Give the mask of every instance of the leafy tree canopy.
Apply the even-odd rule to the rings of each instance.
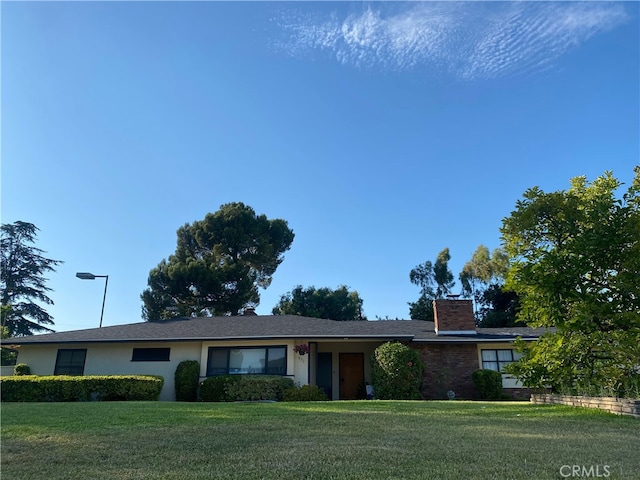
[[[508,258],[503,249],[496,248],[491,255],[488,248],[485,245],[480,245],[474,253],[470,261],[465,264],[459,276],[462,286],[462,296],[474,296],[477,292],[485,289],[491,284],[497,284],[502,283],[508,268]]]
[[[527,190],[509,217],[504,219],[501,231],[507,253],[512,261],[505,286],[516,292],[521,300],[520,317],[532,326],[556,327],[556,333],[547,335],[531,347],[521,362],[513,367],[528,384],[538,386],[548,383],[555,386],[595,385],[619,388],[637,380],[638,354],[640,334],[640,166],[637,166],[633,181],[621,198],[615,196],[622,184],[609,171],[589,184],[584,176],[572,179],[570,190],[547,193],[536,187]]]
[[[1,318],[2,326],[7,328],[9,337],[17,336],[30,335],[36,332],[54,332],[44,325],[54,325],[53,318],[40,304],[54,305],[48,294],[51,290],[46,284],[45,273],[55,271],[55,266],[64,262],[47,258],[42,254],[47,253],[33,245],[36,240],[38,228],[33,224],[21,221],[10,224],[1,224],[0,255],[1,260],[0,273],[0,282],[2,313]]]
[[[448,264],[450,257],[449,249],[445,248],[438,255],[434,265],[429,260],[415,267],[410,273],[410,282],[420,287],[420,298],[415,302],[409,302],[411,319],[429,320],[433,321],[434,316],[432,302],[435,299],[443,298],[450,293],[455,283],[453,275],[449,269]]]
[[[479,293],[476,294],[476,301],[479,308],[476,314],[478,326],[488,328],[510,327],[517,326],[523,326],[526,324],[517,318],[520,307],[519,297],[516,293],[505,288],[503,284],[495,284],[490,285]]]
[[[341,286],[334,290],[327,288],[316,288],[312,286],[305,289],[301,286],[297,286],[291,291],[282,296],[279,302],[271,311],[275,315],[298,315],[343,321],[366,320],[362,313],[363,302],[357,291],[350,292],[347,286]]]
[[[257,305],[259,301],[258,287],[266,288],[270,285],[272,276],[282,261],[284,252],[288,250],[295,236],[285,220],[279,219],[270,220],[264,215],[257,215],[252,208],[242,203],[229,203],[221,206],[217,212],[207,214],[203,220],[184,225],[177,232],[177,247],[174,254],[160,262],[149,274],[148,287],[140,296],[143,302],[142,315],[145,320],[159,320],[180,316],[198,316],[237,315],[241,309],[249,305]]]
[[[485,327],[503,327],[517,325],[516,314],[519,308],[519,302],[518,295],[504,287],[504,283],[509,264],[506,252],[500,248],[495,248],[491,254],[487,246],[481,245],[476,249],[471,259],[464,266],[459,276],[462,286],[462,296],[474,299],[476,309],[475,313],[478,326]]]

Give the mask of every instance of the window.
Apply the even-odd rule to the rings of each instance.
[[[481,351],[482,359],[482,368],[502,372],[504,367],[508,364],[521,358],[521,354],[517,353],[510,349],[492,349],[490,350],[484,349]]]
[[[286,347],[282,346],[275,347],[266,347],[228,348],[210,347],[208,354],[207,376],[230,374],[259,374],[282,375],[286,375]]]
[[[56,364],[55,363],[54,375],[83,375],[86,355],[86,349],[59,349],[57,353]]]
[[[132,362],[140,362],[163,361],[170,361],[170,348],[133,348]]]

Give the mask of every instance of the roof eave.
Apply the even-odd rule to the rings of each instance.
[[[20,345],[66,344],[97,343],[122,343],[163,342],[197,342],[220,341],[259,340],[287,340],[305,338],[309,341],[330,339],[331,340],[353,340],[357,339],[368,340],[413,340],[414,335],[315,335],[298,334],[294,335],[243,336],[205,337],[186,337],[164,338],[139,338],[117,339],[71,339],[47,340],[16,342],[13,344]]]
[[[468,338],[460,337],[438,338],[415,338],[413,341],[417,343],[493,343],[512,342],[519,338],[525,341],[534,341],[538,339],[537,337],[512,336],[501,338],[479,338],[476,336]]]

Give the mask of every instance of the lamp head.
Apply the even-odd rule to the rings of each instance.
[[[97,277],[94,274],[86,272],[78,272],[77,274],[76,272],[76,277],[82,279],[88,279],[93,280]]]

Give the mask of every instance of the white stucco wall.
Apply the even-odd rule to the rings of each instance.
[[[106,343],[39,345],[21,345],[18,362],[29,364],[33,375],[53,375],[58,349],[87,349],[84,375],[110,375],[139,374],[162,375],[165,381],[160,400],[167,401],[175,400],[174,377],[177,365],[184,360],[195,360],[200,362],[200,380],[206,378],[208,351],[209,347],[245,347],[278,346],[284,345],[287,349],[287,375],[297,384],[302,385],[309,384],[309,364],[315,370],[312,355],[300,355],[294,352],[294,345],[310,342],[305,339],[286,340],[212,341],[208,342]],[[364,353],[364,377],[369,382],[371,378],[369,357],[381,342],[363,342],[335,341],[317,343],[318,352],[332,352],[332,375],[334,400],[339,398],[339,353]],[[131,362],[133,348],[165,348],[171,348],[169,362]]]
[[[64,344],[48,345],[22,345],[17,362],[29,364],[33,375],[53,375],[58,349],[87,349],[84,375],[115,375],[138,374],[161,375],[165,380],[160,400],[170,401],[175,399],[174,376],[177,365],[184,360],[195,360],[200,362],[200,376],[203,380],[207,373],[208,347],[231,347],[274,346],[285,345],[287,349],[287,375],[299,384],[308,384],[308,355],[301,357],[293,351],[294,341],[277,341],[254,340],[249,341],[219,341],[215,342],[145,343]],[[167,348],[171,348],[169,362],[131,362],[133,348]]]
[[[37,346],[25,345],[21,347],[17,363],[25,363],[30,366],[32,375],[53,375],[58,349],[70,348],[75,349],[87,349],[84,375],[127,375],[132,374],[147,375],[161,375],[164,379],[164,385],[160,396],[160,400],[168,401],[175,400],[174,376],[177,365],[184,360],[199,360],[202,348],[200,342],[164,343],[122,343],[41,345]],[[155,362],[131,362],[133,348],[166,348],[170,348],[170,361]]]
[[[32,374],[37,375],[53,375],[58,348],[77,348],[75,347],[60,347],[57,345],[41,345],[37,346],[29,345],[21,345],[18,355],[17,363],[24,363],[28,365]],[[79,348],[86,348],[86,346],[76,347]]]

